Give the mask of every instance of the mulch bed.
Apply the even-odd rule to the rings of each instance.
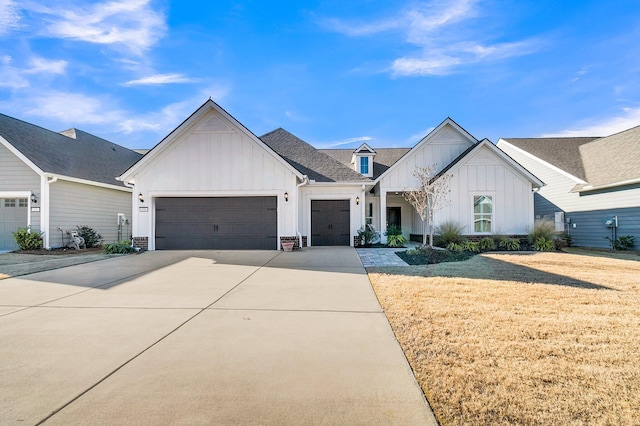
[[[101,247],[92,247],[90,248],[77,250],[70,248],[60,248],[48,250],[43,248],[36,250],[16,250],[11,253],[20,254],[43,255],[73,256],[93,254],[101,253],[104,249]]]

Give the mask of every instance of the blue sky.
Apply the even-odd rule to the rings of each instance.
[[[0,112],[57,131],[75,127],[132,148],[151,148],[210,97],[258,136],[281,126],[317,147],[354,147],[365,141],[374,147],[411,146],[448,116],[477,138],[532,137],[555,135],[608,135],[640,124],[640,0],[562,2],[558,1],[485,1],[463,0],[437,1],[190,1],[121,0],[105,1],[62,0],[54,1],[0,0]]]

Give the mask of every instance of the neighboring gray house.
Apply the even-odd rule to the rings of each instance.
[[[114,178],[143,156],[133,151],[77,129],[56,133],[26,122],[0,114],[0,250],[6,251],[17,248],[12,233],[19,227],[31,226],[35,230],[44,232],[43,236],[45,248],[62,247],[62,234],[59,228],[65,232],[75,230],[77,224],[90,226],[103,236],[105,241],[115,241],[118,236],[118,213],[129,219],[131,212],[131,189]],[[127,227],[121,229],[122,236],[126,237]]]
[[[544,185],[541,181],[487,140],[477,140],[448,117],[411,149],[374,149],[365,144],[353,151],[317,149],[283,129],[277,129],[259,138],[212,100],[208,100],[164,139],[118,178],[133,186],[133,237],[135,246],[152,249],[278,249],[282,241],[294,241],[303,245],[353,245],[359,229],[368,223],[383,231],[389,223],[400,226],[405,236],[422,233],[422,223],[412,206],[403,199],[401,191],[417,186],[413,173],[416,167],[437,165],[437,171],[446,170],[452,177],[450,203],[436,214],[435,224],[448,220],[459,221],[465,228],[465,233],[478,237],[499,232],[512,235],[525,234],[533,223],[533,190]]]
[[[536,217],[553,219],[556,223],[556,229],[569,231],[575,246],[610,248],[608,239],[616,236],[635,235],[637,248],[640,243],[640,126],[606,137],[536,138],[504,138],[497,143],[500,148],[546,183],[534,196]]]

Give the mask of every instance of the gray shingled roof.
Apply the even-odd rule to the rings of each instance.
[[[580,146],[580,151],[583,161],[588,183],[594,187],[640,178],[640,125],[622,132],[604,138],[598,139],[590,143]]]
[[[587,181],[587,178],[582,158],[580,154],[580,147],[585,144],[594,141],[598,137],[559,137],[555,138],[502,138],[507,142],[553,165],[566,172],[583,180]]]
[[[261,140],[300,172],[308,176],[310,180],[314,180],[318,182],[372,182],[371,180],[345,165],[339,161],[322,152],[283,129],[279,128],[260,137]]]
[[[374,158],[373,167],[373,179],[376,179],[408,152],[410,151],[410,148],[376,148],[375,150],[376,154]],[[351,161],[354,150],[348,149],[321,149],[319,151],[330,156],[344,164],[348,167],[353,167]]]
[[[61,134],[40,127],[2,114],[0,114],[0,135],[15,148],[44,172],[119,186],[124,186],[122,182],[118,182],[115,178],[143,156],[126,148],[77,129],[70,129]]]

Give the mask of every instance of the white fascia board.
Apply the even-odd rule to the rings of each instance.
[[[317,182],[311,181],[305,186],[324,187],[346,187],[350,186],[362,188],[363,184],[366,187],[371,187],[375,186],[375,182]]]
[[[478,144],[480,146],[486,146],[490,149],[501,158],[509,164],[517,171],[539,187],[545,186],[546,184],[531,172],[511,157],[505,152],[496,145],[492,144],[487,138]],[[476,150],[474,149],[472,152]]]
[[[574,181],[578,184],[587,184],[587,182],[557,167],[522,149],[514,145],[503,139],[498,140],[498,144],[502,143],[509,146],[509,148],[514,150],[519,153],[533,160],[538,162],[548,168]]]
[[[88,185],[126,192],[132,193],[132,188],[126,187],[122,187],[117,185],[113,185],[84,179],[77,178],[61,175],[49,173],[45,173],[44,176],[48,178],[55,178],[66,181]]]
[[[577,193],[588,192],[603,189],[614,188],[614,187],[630,185],[636,184],[640,183],[640,178],[633,179],[606,184],[595,186],[583,186],[578,189],[573,190],[570,192],[579,192]]]
[[[18,150],[9,142],[5,138],[0,135],[0,143],[4,146],[11,152],[15,155],[37,174],[44,177],[44,172],[23,154]]]
[[[539,187],[545,186],[546,184],[510,157],[508,155],[487,139],[479,142],[479,143],[462,158],[450,169],[446,172],[448,173],[459,168],[466,163],[468,159],[481,149],[482,147],[486,147],[499,157],[508,165],[517,172],[526,178],[532,183],[537,185]]]
[[[471,144],[477,144],[478,140],[470,134],[449,117],[448,117],[424,137],[413,147],[401,157],[383,173],[374,181],[377,183],[382,179],[407,158],[411,155],[411,153],[423,145],[427,143],[440,131],[447,125],[449,125],[459,132],[464,136],[468,138]]]

